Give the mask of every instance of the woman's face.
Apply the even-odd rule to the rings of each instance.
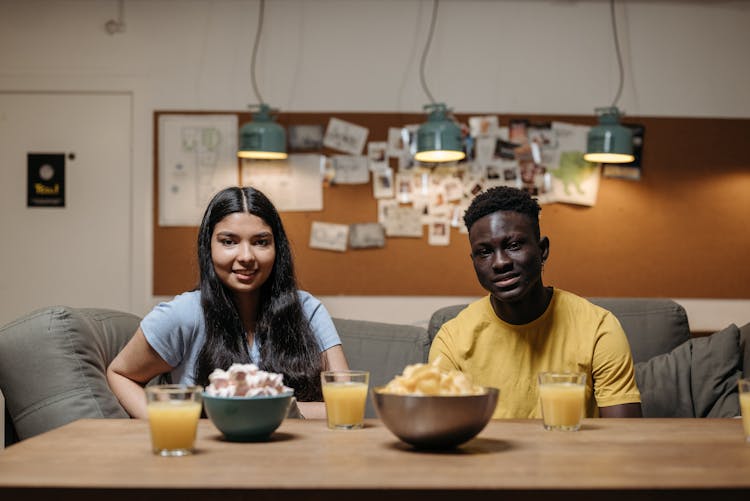
[[[254,215],[242,212],[229,214],[218,222],[214,228],[211,240],[211,255],[215,271],[220,280],[237,295],[247,293],[257,293],[270,275],[274,266],[275,256],[274,236],[271,229],[264,220]]]

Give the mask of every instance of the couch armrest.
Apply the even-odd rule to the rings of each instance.
[[[0,328],[0,387],[5,395],[6,406],[19,439],[24,439],[84,417],[129,417],[110,390],[106,378],[106,369],[109,363],[133,335],[141,320],[133,314],[103,309],[80,309],[56,306],[35,311]]]

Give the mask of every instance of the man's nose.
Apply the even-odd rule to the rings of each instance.
[[[510,260],[505,252],[501,249],[497,249],[493,254],[492,267],[497,270],[505,268],[510,262]]]

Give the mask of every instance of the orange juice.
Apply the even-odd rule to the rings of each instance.
[[[201,405],[200,401],[182,400],[166,400],[148,402],[147,409],[154,452],[167,451],[182,451],[186,453],[192,450],[196,435],[197,427],[201,410]],[[177,453],[173,455],[181,455]]]
[[[539,391],[542,408],[542,414],[545,428],[564,429],[573,430],[578,428],[584,413],[585,385],[566,382],[546,383],[539,386]]]
[[[745,436],[747,441],[750,442],[750,393],[746,392],[742,392],[739,397],[743,424]]]
[[[327,382],[322,385],[322,390],[326,408],[328,428],[359,428],[363,425],[365,406],[367,395],[368,387],[367,383],[355,382]]]

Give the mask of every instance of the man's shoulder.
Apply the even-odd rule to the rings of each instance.
[[[556,307],[577,312],[585,312],[595,316],[603,316],[611,313],[607,310],[591,302],[587,299],[571,292],[555,288],[556,302]]]
[[[608,310],[591,302],[587,299],[570,292],[556,289],[556,306],[555,317],[558,321],[570,326],[575,326],[579,329],[583,326],[589,326],[595,329],[597,332],[602,331],[621,330],[619,322],[614,314]]]
[[[489,296],[485,296],[469,304],[463,309],[457,313],[455,317],[446,321],[440,330],[448,330],[457,331],[461,330],[472,329],[479,323],[486,322],[488,309],[491,308],[490,303]]]

